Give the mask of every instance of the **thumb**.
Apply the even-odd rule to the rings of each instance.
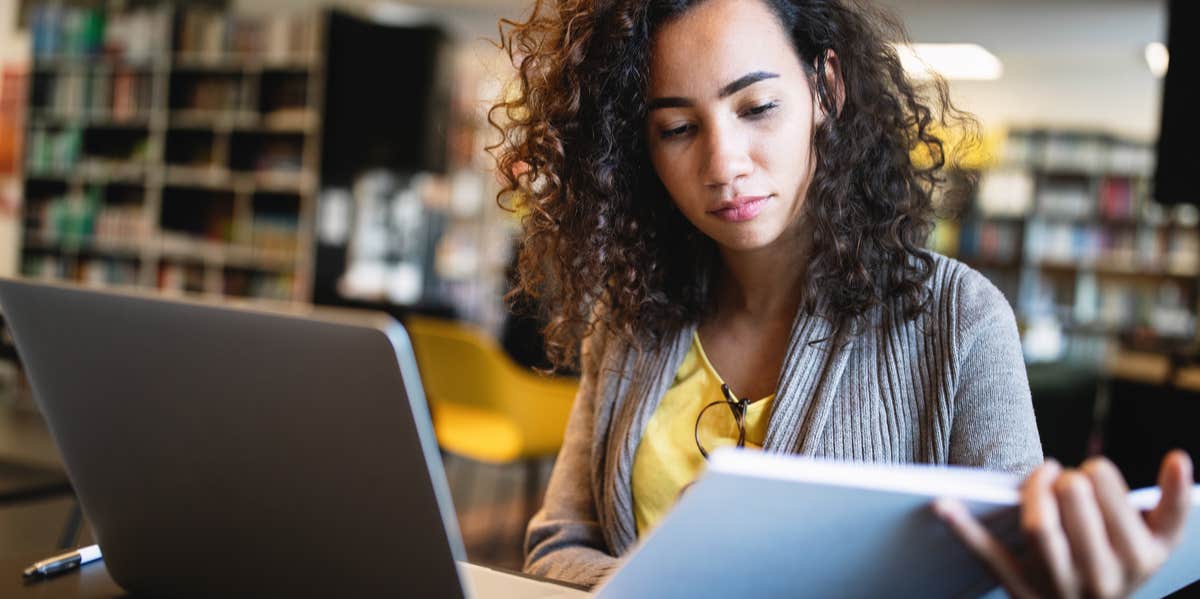
[[[1159,473],[1158,484],[1161,490],[1161,495],[1158,505],[1146,515],[1147,524],[1155,535],[1174,544],[1182,530],[1191,501],[1192,479],[1192,463],[1188,454],[1180,450],[1173,450],[1164,457]]]

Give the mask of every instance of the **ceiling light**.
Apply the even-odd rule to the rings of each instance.
[[[1159,42],[1154,42],[1147,45],[1144,52],[1146,62],[1150,70],[1156,77],[1160,78],[1164,76],[1168,70],[1169,58],[1169,53],[1167,47],[1163,44]]]
[[[932,77],[932,73],[936,73],[949,80],[997,80],[1003,75],[1003,65],[999,59],[981,46],[974,44],[939,44],[921,43],[908,45],[899,44],[895,46],[904,68],[912,77],[926,79]]]

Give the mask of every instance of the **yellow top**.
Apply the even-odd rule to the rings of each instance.
[[[702,348],[698,335],[694,333],[692,345],[677,371],[673,382],[648,422],[634,457],[631,483],[638,536],[650,531],[673,506],[682,490],[700,474],[705,462],[696,445],[695,426],[701,410],[713,401],[724,401],[721,378],[712,366]],[[699,437],[709,454],[718,446],[735,446],[738,435],[736,421],[728,406],[720,405],[707,410],[700,423]],[[745,447],[760,448],[765,438],[772,395],[747,406]]]

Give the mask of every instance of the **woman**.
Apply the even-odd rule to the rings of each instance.
[[[907,80],[888,39],[903,39],[898,27],[865,7],[827,0],[560,0],[552,9],[540,1],[526,23],[511,23],[502,43],[519,69],[518,92],[492,109],[493,123],[505,134],[495,153],[510,196],[525,213],[520,285],[551,307],[546,345],[557,363],[571,362],[581,342],[582,383],[542,509],[528,526],[527,571],[592,585],[662,516],[703,467],[706,448],[729,443],[829,458],[967,465],[1030,474],[1023,490],[1023,519],[1037,558],[1020,564],[952,501],[937,503],[937,511],[993,569],[1014,596],[1122,595],[1161,565],[1182,527],[1191,464],[1181,454],[1163,463],[1164,502],[1144,520],[1123,501],[1124,483],[1110,463],[1095,459],[1076,472],[1043,463],[1014,317],[1002,295],[985,278],[958,262],[921,249],[932,224],[931,194],[940,181],[946,155],[934,125],[967,119],[950,106],[943,81],[923,90]]]

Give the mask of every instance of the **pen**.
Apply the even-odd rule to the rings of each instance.
[[[71,570],[101,558],[101,552],[98,544],[85,547],[39,561],[24,570],[23,575],[25,579],[39,579],[51,577]]]

